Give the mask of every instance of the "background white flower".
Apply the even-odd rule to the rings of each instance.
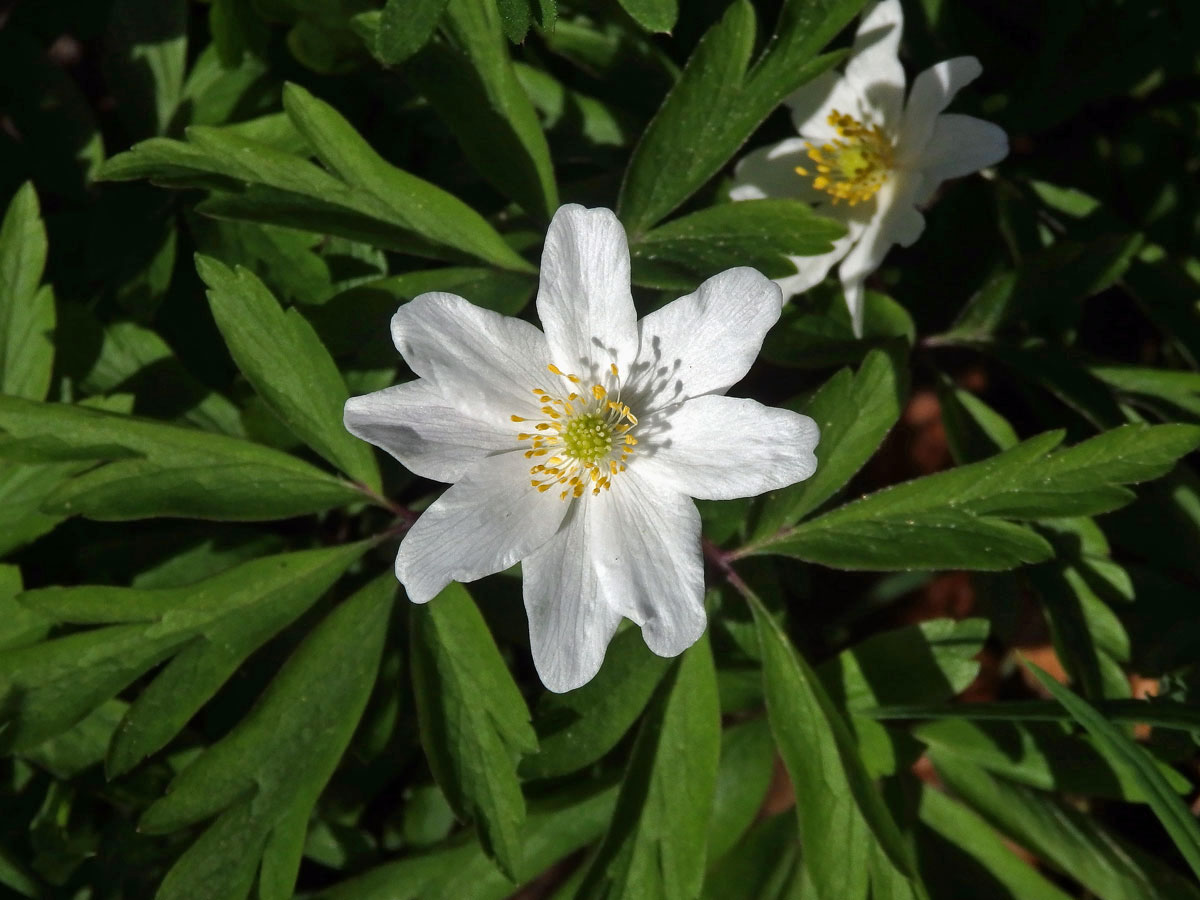
[[[524,591],[534,661],[544,685],[559,692],[583,685],[598,671],[609,641],[623,616],[640,625],[647,645],[658,655],[675,656],[697,640],[705,628],[699,512],[690,498],[725,499],[755,495],[808,477],[816,468],[817,425],[807,416],[721,395],[750,368],[783,303],[779,288],[754,269],[737,267],[709,279],[694,292],[637,321],[630,291],[630,264],[625,232],[612,211],[571,205],[558,209],[547,234],[536,306],[545,332],[528,323],[482,309],[450,293],[425,293],[399,309],[392,320],[393,341],[419,379],[347,401],[344,421],[350,432],[385,449],[417,474],[453,485],[422,514],[400,545],[396,572],[413,602],[426,603],[452,580],[472,581],[523,561]]]
[[[905,105],[905,74],[897,55],[904,19],[899,0],[882,0],[863,17],[842,76],[829,71],[805,85],[787,100],[799,136],[748,154],[737,166],[731,197],[736,200],[791,196],[822,205],[822,213],[841,220],[849,229],[828,254],[790,257],[798,273],[778,280],[787,298],[822,281],[832,266],[841,261],[839,273],[856,336],[862,334],[864,279],[880,265],[892,245],[910,246],[924,230],[924,218],[917,208],[927,204],[943,181],[971,173],[998,162],[1008,154],[1007,136],[997,125],[969,116],[943,113],[958,91],[981,74],[981,65],[975,57],[960,57],[942,62],[917,75]]]

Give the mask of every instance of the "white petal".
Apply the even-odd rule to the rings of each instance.
[[[401,543],[396,562],[396,573],[413,602],[425,603],[452,581],[469,582],[505,569],[544,545],[557,532],[568,507],[555,496],[540,494],[530,486],[530,461],[519,451],[483,458],[421,515]]]
[[[344,424],[351,433],[385,450],[410,470],[423,477],[445,482],[456,482],[477,461],[488,455],[517,447],[516,432],[512,424],[496,416],[489,420],[464,414],[445,399],[429,381],[418,379],[413,381],[364,395],[349,398],[345,403]]]
[[[704,582],[700,544],[700,516],[693,502],[685,495],[653,486],[630,469],[615,478],[612,490],[584,502],[593,502],[596,528],[593,558],[608,604],[640,625],[646,645],[659,656],[677,656],[699,639],[707,623],[703,603]]]
[[[931,137],[921,158],[925,179],[918,201],[919,206],[927,201],[943,181],[967,175],[999,162],[1007,156],[1009,148],[1006,133],[997,125],[974,117],[955,114],[945,114],[937,116]]]
[[[798,89],[783,102],[792,110],[792,119],[797,132],[805,138],[817,144],[823,144],[837,137],[836,129],[829,123],[828,118],[833,110],[852,115],[860,120],[870,119],[869,112],[854,87],[836,71],[827,70]]]
[[[633,403],[639,415],[706,393],[722,392],[744,377],[757,356],[767,331],[778,320],[782,307],[781,291],[775,284],[753,268],[739,267],[721,273],[705,281],[695,293],[680,298],[643,318],[639,324],[640,343],[637,361],[627,385],[627,403]]]
[[[518,414],[536,405],[532,389],[545,381],[548,352],[544,335],[532,324],[475,306],[452,293],[426,293],[401,306],[390,322],[394,343],[414,373],[431,381],[442,395],[463,413],[489,418],[504,414]]]
[[[528,619],[532,656],[541,681],[549,690],[560,693],[578,688],[592,679],[601,667],[607,647],[623,616],[604,599],[599,577],[591,555],[595,536],[594,512],[601,507],[591,497],[570,503],[570,512],[557,534],[548,542],[525,559],[522,565],[524,601]]]
[[[637,346],[636,313],[631,295],[630,262],[625,229],[609,209],[587,209],[575,203],[560,207],[549,226],[542,257],[539,289],[536,304],[554,362],[562,370],[581,375],[590,370],[606,370],[612,361],[623,367],[631,362]]]
[[[941,62],[919,74],[915,80],[908,101],[897,147],[897,160],[900,165],[912,168],[923,168],[921,158],[932,135],[936,117],[949,105],[958,91],[982,74],[982,66],[975,57],[959,57]]]
[[[870,221],[868,204],[860,204],[852,208],[842,203],[837,206],[830,205],[822,209],[822,213],[841,219],[847,227],[847,234],[834,241],[830,252],[816,256],[789,256],[788,258],[797,268],[797,274],[776,279],[785,301],[808,290],[823,281],[832,267],[842,260],[858,240]]]
[[[853,48],[845,68],[845,79],[852,86],[864,105],[875,111],[875,121],[893,133],[899,124],[902,113],[906,75],[897,55],[903,28],[903,13],[899,0],[881,0],[864,16],[857,32]]]
[[[799,175],[796,171],[797,167],[809,168],[812,164],[808,156],[808,143],[805,139],[797,137],[755,150],[743,157],[736,166],[730,197],[735,201],[770,198],[793,198],[812,203],[820,203],[829,200],[829,195],[812,188],[812,178]]]
[[[694,398],[667,412],[665,431],[639,444],[628,468],[656,484],[696,498],[719,500],[753,496],[806,479],[816,470],[817,461],[813,451],[819,439],[819,428],[811,418],[788,410],[770,407],[753,400],[710,395]]]

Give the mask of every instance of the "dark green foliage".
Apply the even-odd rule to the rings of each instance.
[[[836,276],[789,300],[748,376],[730,392],[811,415],[822,430],[813,477],[759,498],[702,503],[709,629],[677,659],[658,658],[625,622],[593,681],[564,695],[544,691],[531,664],[518,572],[501,573],[412,607],[392,574],[397,543],[441,490],[343,429],[345,399],[410,380],[387,329],[395,310],[424,292],[446,292],[533,323],[543,234],[560,203],[615,208],[628,233],[635,304],[643,315],[736,265],[784,278],[847,234],[826,212],[791,198],[729,202],[728,185],[741,155],[796,135],[783,100],[844,60],[863,0],[25,0],[0,13],[0,894],[5,897],[416,900],[528,897],[741,900],[1199,900],[1200,484],[1193,453],[1200,445],[1200,104],[1200,5],[1165,0],[1023,3],[903,0],[907,81],[943,58],[978,55],[985,72],[948,107],[1001,125],[1012,153],[987,173],[947,182],[923,210],[927,227],[912,247],[894,247],[867,283],[862,338],[855,336]],[[727,434],[722,447],[736,459],[744,435]]]

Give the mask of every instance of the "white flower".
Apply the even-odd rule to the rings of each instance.
[[[839,274],[856,335],[862,336],[864,279],[879,266],[892,245],[910,246],[924,230],[924,218],[917,208],[927,204],[941,183],[997,163],[1008,154],[1007,136],[998,126],[970,116],[942,113],[957,93],[983,71],[975,57],[960,57],[941,62],[917,76],[905,104],[905,75],[897,55],[904,20],[899,0],[882,0],[864,16],[842,76],[831,70],[807,84],[787,99],[799,136],[748,154],[737,166],[731,198],[737,200],[792,196],[823,205],[821,212],[843,222],[849,231],[828,254],[790,258],[799,272],[778,281],[787,298],[822,281],[832,266],[841,260]]]
[[[779,288],[753,268],[733,268],[706,281],[698,290],[637,321],[630,289],[630,261],[624,230],[611,210],[560,207],[547,231],[536,306],[544,329],[478,307],[451,293],[425,293],[400,308],[391,321],[393,340],[418,380],[348,400],[344,420],[350,432],[383,448],[420,476],[453,484],[418,519],[401,543],[395,569],[412,602],[426,603],[452,581],[472,581],[523,561],[524,591],[533,657],[543,684],[560,693],[591,680],[623,615],[640,625],[648,648],[662,656],[675,656],[697,641],[706,625],[699,514],[690,497],[724,499],[755,495],[811,476],[818,426],[809,417],[722,394],[747,373],[783,305]]]

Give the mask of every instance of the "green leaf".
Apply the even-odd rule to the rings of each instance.
[[[525,758],[520,765],[520,775],[530,779],[558,777],[582,769],[598,760],[616,745],[642,713],[670,662],[649,651],[638,630],[630,628],[617,635],[609,646],[601,669],[593,679],[581,688],[562,694],[544,693],[538,704],[535,720],[538,736],[538,752]]]
[[[937,381],[937,391],[943,424],[945,428],[948,446],[955,462],[959,464],[975,462],[1017,445],[1019,438],[1007,420],[974,394],[955,385],[945,377]]]
[[[807,403],[797,407],[816,421],[820,428],[820,440],[817,447],[818,467],[812,477],[793,486],[766,494],[753,531],[752,541],[763,539],[796,522],[836,494],[875,452],[899,417],[907,392],[907,372],[896,359],[882,351],[874,350],[867,355],[857,373],[844,369],[835,374]]]
[[[1116,509],[1133,499],[1133,493],[1118,485],[1150,480],[1168,472],[1176,460],[1200,444],[1200,428],[1186,425],[1131,425],[1109,431],[1071,448],[1050,455],[1063,433],[1049,431],[987,460],[886,488],[738,551],[741,555],[775,552],[841,568],[892,569],[968,568],[994,570],[1049,559],[1053,550],[1042,537],[1000,518],[1024,519],[1096,514]]]
[[[611,816],[617,792],[615,786],[586,784],[532,803],[521,833],[526,858],[516,883],[504,876],[469,833],[455,838],[435,850],[380,865],[323,893],[324,900],[426,900],[430,898],[469,897],[473,900],[502,900],[511,896],[519,884],[536,878],[556,862],[590,843],[602,833]]]
[[[644,29],[651,32],[670,32],[675,23],[679,13],[678,0],[620,0],[621,5],[630,16]]]
[[[390,572],[374,580],[336,608],[308,635],[268,686],[255,708],[227,735],[205,751],[173,780],[166,795],[143,813],[139,828],[152,833],[173,831],[220,813],[215,822],[189,847],[170,870],[157,894],[159,898],[230,900],[246,896],[258,871],[258,897],[262,900],[283,900],[293,895],[309,818],[316,802],[349,743],[374,684],[395,591],[395,579]]]
[[[786,257],[790,255],[816,255],[832,250],[832,242],[846,233],[840,224],[817,215],[809,205],[790,200],[753,200],[737,203],[724,203],[678,218],[647,233],[632,243],[631,250],[634,283],[666,289],[691,290],[698,281],[739,265],[751,266],[774,278],[795,274],[795,267]]]
[[[461,201],[431,184],[392,166],[379,156],[338,112],[296,84],[287,84],[284,90],[284,107],[297,128],[313,148],[321,162],[353,190],[370,194],[393,218],[424,239],[461,250],[503,268],[519,271],[532,271],[532,267],[515,253],[480,215]]]
[[[1055,869],[1072,878],[1101,900],[1198,900],[1200,890],[1160,860],[1107,830],[1096,818],[1052,797],[997,777],[959,758],[935,752],[930,756],[947,787],[995,827]]]
[[[218,192],[196,207],[201,213],[332,234],[400,252],[442,258],[465,254],[506,269],[523,272],[534,271],[477,212],[447,192],[384,161],[339,113],[295,85],[285,88],[284,102],[290,119],[327,169],[240,133],[237,129],[194,126],[187,130],[188,142],[152,138],[107,161],[100,178],[119,181],[145,178],[169,187],[205,187]]]
[[[240,267],[234,272],[212,258],[198,256],[196,261],[198,273],[207,285],[209,302],[215,320],[239,369],[290,430],[334,465],[377,492],[381,487],[378,468],[370,446],[350,435],[342,425],[342,409],[349,395],[339,370],[307,320],[294,309],[284,312],[272,294],[252,272]]]
[[[725,729],[721,736],[720,760],[715,784],[711,818],[708,825],[707,856],[709,868],[730,852],[757,817],[773,777],[775,757],[774,741],[765,719],[759,718],[741,722]]]
[[[761,644],[768,720],[797,794],[797,812],[806,868],[819,895],[854,900],[866,898],[870,880],[895,874],[919,896],[925,896],[913,861],[894,820],[866,772],[845,719],[837,712],[816,674],[796,650],[756,596],[747,594]],[[874,872],[868,872],[868,862],[876,848],[882,853]]]
[[[497,6],[505,34],[512,43],[522,43],[531,24],[536,22],[542,29],[553,30],[557,16],[557,0],[496,0]]]
[[[755,41],[756,15],[749,1],[737,0],[702,37],[683,72],[636,147],[622,185],[618,210],[634,240],[687,199],[723,166],[764,119],[789,94],[839,60],[842,54],[813,57],[860,9],[864,0],[792,0],[784,5],[774,40],[753,68],[749,66]]]
[[[798,877],[805,877],[799,858],[796,818],[790,810],[761,819],[753,825],[732,852],[725,854],[709,872],[704,885],[703,900],[729,900],[733,898],[760,900],[797,900],[797,896],[791,889]]]
[[[786,303],[780,320],[767,336],[762,349],[762,356],[772,362],[789,368],[821,369],[834,365],[858,364],[871,350],[878,349],[900,358],[915,341],[915,326],[909,313],[891,297],[869,290],[865,293],[862,338],[855,335],[848,310],[840,289],[828,284],[818,286]]]
[[[1070,896],[1052,884],[1033,867],[1017,856],[998,834],[979,816],[968,807],[956,802],[939,791],[924,786],[922,790],[918,810],[921,822],[944,840],[966,855],[970,861],[983,869],[1008,891],[1007,896],[1016,900],[1070,900]],[[978,869],[971,867],[964,876],[968,883],[954,886],[960,891],[966,890],[975,895],[980,889]],[[945,856],[939,856],[929,868],[931,882],[938,884]],[[948,891],[944,896],[955,896]]]
[[[0,229],[0,393],[36,400],[44,399],[50,384],[54,355],[55,304],[53,291],[49,285],[39,287],[46,261],[47,238],[40,214],[37,196],[32,183],[26,182],[18,190],[10,202]]]
[[[327,549],[284,554],[247,562],[212,578],[181,588],[145,589],[94,586],[42,589],[22,594],[20,603],[45,619],[59,623],[104,625],[13,650],[0,657],[0,683],[13,707],[13,719],[3,736],[6,744],[16,749],[28,748],[67,729],[161,661],[175,657],[133,703],[111,748],[110,771],[124,771],[173,737],[227,679],[247,655],[307,609],[369,545],[360,543]]]
[[[1125,771],[1140,787],[1150,806],[1193,871],[1200,878],[1200,825],[1193,814],[1177,795],[1155,760],[1120,729],[1108,722],[1102,714],[1087,702],[1053,679],[1034,663],[1026,661],[1027,665],[1039,682],[1092,736],[1097,748],[1114,767]]]
[[[290,455],[243,440],[78,406],[36,403],[0,395],[0,429],[15,438],[57,438],[75,447],[121,447],[139,458],[117,460],[87,470],[62,484],[41,506],[48,515],[79,515],[108,521],[163,516],[252,521],[292,517],[366,499],[364,495],[347,484]]]
[[[87,371],[70,373],[83,391],[100,395],[120,391],[134,393],[139,412],[148,416],[170,418],[180,424],[187,423],[207,431],[213,431],[237,437],[245,437],[239,409],[223,395],[211,390],[186,370],[170,346],[156,332],[130,321],[112,322],[102,329],[99,322],[88,312],[73,304],[64,308],[58,331],[63,338],[100,343]]]
[[[424,46],[432,35],[447,5],[448,0],[387,0],[380,17],[373,47],[374,54],[386,65],[395,66],[405,61]]]
[[[16,599],[23,589],[21,570],[15,565],[0,564],[0,651],[31,645],[43,639],[48,633],[52,624],[50,620],[20,603]]]
[[[181,97],[187,58],[187,28],[188,6],[186,0],[116,0],[112,8],[106,47],[107,54],[108,86],[117,101],[117,110],[135,136],[162,134],[166,132]]]
[[[892,705],[863,710],[863,714],[882,719],[930,719],[961,718],[969,720],[1027,722],[1067,722],[1072,718],[1059,704],[1049,701],[1007,701],[987,704],[911,705]],[[1200,710],[1193,705],[1166,700],[1155,699],[1151,700],[1107,700],[1093,705],[1109,720],[1128,724],[1145,723],[1157,728],[1185,731],[1200,731]]]
[[[577,895],[582,900],[601,898],[693,898],[699,895],[705,866],[706,846],[720,754],[720,718],[714,666],[706,635],[686,652],[661,686],[639,732],[609,829],[596,852]]]
[[[515,201],[533,217],[548,220],[560,204],[549,149],[532,103],[517,78],[494,0],[449,0],[443,24],[452,44],[430,44],[405,71],[456,137],[468,161],[503,195]]]
[[[478,825],[481,842],[507,876],[515,880],[522,865],[521,828],[527,810],[515,770],[519,755],[535,751],[537,744],[526,704],[501,657],[486,624],[467,591],[453,583],[426,606],[412,608],[412,669],[422,741],[431,771],[457,815]]]

